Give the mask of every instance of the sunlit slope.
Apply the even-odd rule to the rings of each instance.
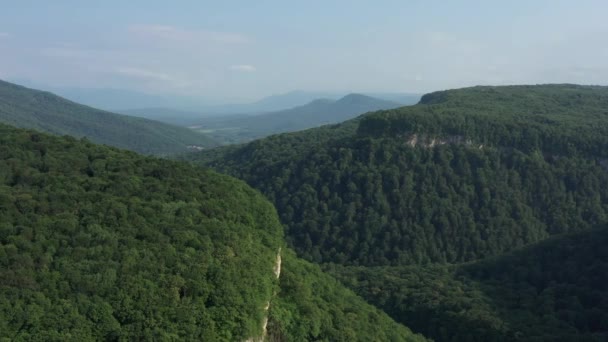
[[[81,105],[62,98],[50,93],[27,88],[6,82],[0,80],[0,122],[19,127],[35,129],[59,135],[70,135],[76,137],[85,137],[94,142],[127,149],[146,154],[165,155],[189,151],[194,147],[210,147],[215,145],[213,141],[204,135],[188,129],[150,120],[112,113]]]

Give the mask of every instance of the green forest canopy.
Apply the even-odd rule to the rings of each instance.
[[[266,304],[271,301],[272,336],[286,336],[293,341],[316,340],[322,341],[337,340],[335,336],[359,336],[366,341],[375,332],[379,340],[419,341],[424,340],[366,303],[314,266],[296,259],[292,252],[285,251],[284,277],[277,281],[273,269],[278,249],[283,246],[282,229],[274,209],[260,194],[241,181],[182,163],[148,157],[67,137],[62,138],[0,125],[0,339],[23,341],[35,339],[48,341],[139,340],[235,341],[261,335]]]
[[[241,178],[264,193],[275,205],[286,228],[288,242],[301,256],[316,262],[330,262],[353,265],[396,265],[470,261],[500,254],[544,239],[551,235],[590,228],[606,221],[608,210],[608,161],[605,157],[608,134],[608,88],[568,85],[475,87],[424,95],[419,105],[368,114],[342,124],[269,137],[249,144],[202,152],[185,158]]]
[[[473,263],[456,266],[435,265],[431,266],[365,267],[346,267],[335,265],[326,267],[342,281],[372,303],[383,309],[397,320],[438,341],[606,341],[608,337],[608,252],[608,228],[604,227],[552,238],[519,251]]]
[[[274,202],[287,230],[287,240],[304,258],[327,264],[323,267],[394,319],[437,341],[604,341],[608,336],[608,306],[606,288],[606,229],[607,215],[608,163],[606,152],[608,117],[608,88],[567,85],[476,87],[428,94],[415,106],[368,114],[338,125],[270,137],[249,144],[215,149],[187,157],[197,163],[208,165],[246,180]]]

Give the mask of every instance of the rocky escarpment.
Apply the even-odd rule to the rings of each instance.
[[[447,145],[445,144],[454,145],[463,145],[475,148],[481,149],[485,146],[482,144],[474,144],[472,140],[468,139],[463,136],[434,137],[427,135],[411,134],[406,138],[406,142],[409,146],[414,147],[432,148],[438,146]]]
[[[251,337],[244,342],[261,342],[265,341],[267,335],[268,317],[268,311],[269,311],[272,299],[271,297],[267,302],[264,308],[265,316],[262,322],[262,335],[259,337]],[[280,278],[282,258],[281,257],[281,248],[279,248],[277,254],[273,269],[274,274],[277,280]],[[277,294],[273,293],[272,297],[273,297]]]

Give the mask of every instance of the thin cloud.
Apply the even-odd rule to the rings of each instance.
[[[129,32],[137,36],[144,38],[150,38],[181,42],[211,42],[227,44],[241,44],[251,42],[250,38],[244,35],[236,33],[205,30],[190,30],[168,25],[133,25],[128,28]]]
[[[0,39],[5,38],[7,38],[11,36],[9,33],[5,32],[0,32]]]
[[[236,71],[247,72],[254,72],[257,70],[254,66],[250,65],[243,64],[241,65],[234,65],[230,66],[230,70]]]
[[[120,67],[115,70],[116,73],[127,76],[141,79],[162,81],[171,82],[175,79],[169,75],[164,73],[147,70],[139,68],[129,67]]]

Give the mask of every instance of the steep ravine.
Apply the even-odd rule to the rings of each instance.
[[[272,299],[271,297],[267,302],[264,308],[266,314],[262,322],[262,336],[258,337],[251,337],[244,341],[246,342],[263,342],[267,335],[268,315],[268,311],[270,307]],[[275,275],[277,280],[280,278],[282,258],[281,260],[281,248],[279,247],[273,269]],[[273,293],[272,297],[273,297],[277,294]]]

